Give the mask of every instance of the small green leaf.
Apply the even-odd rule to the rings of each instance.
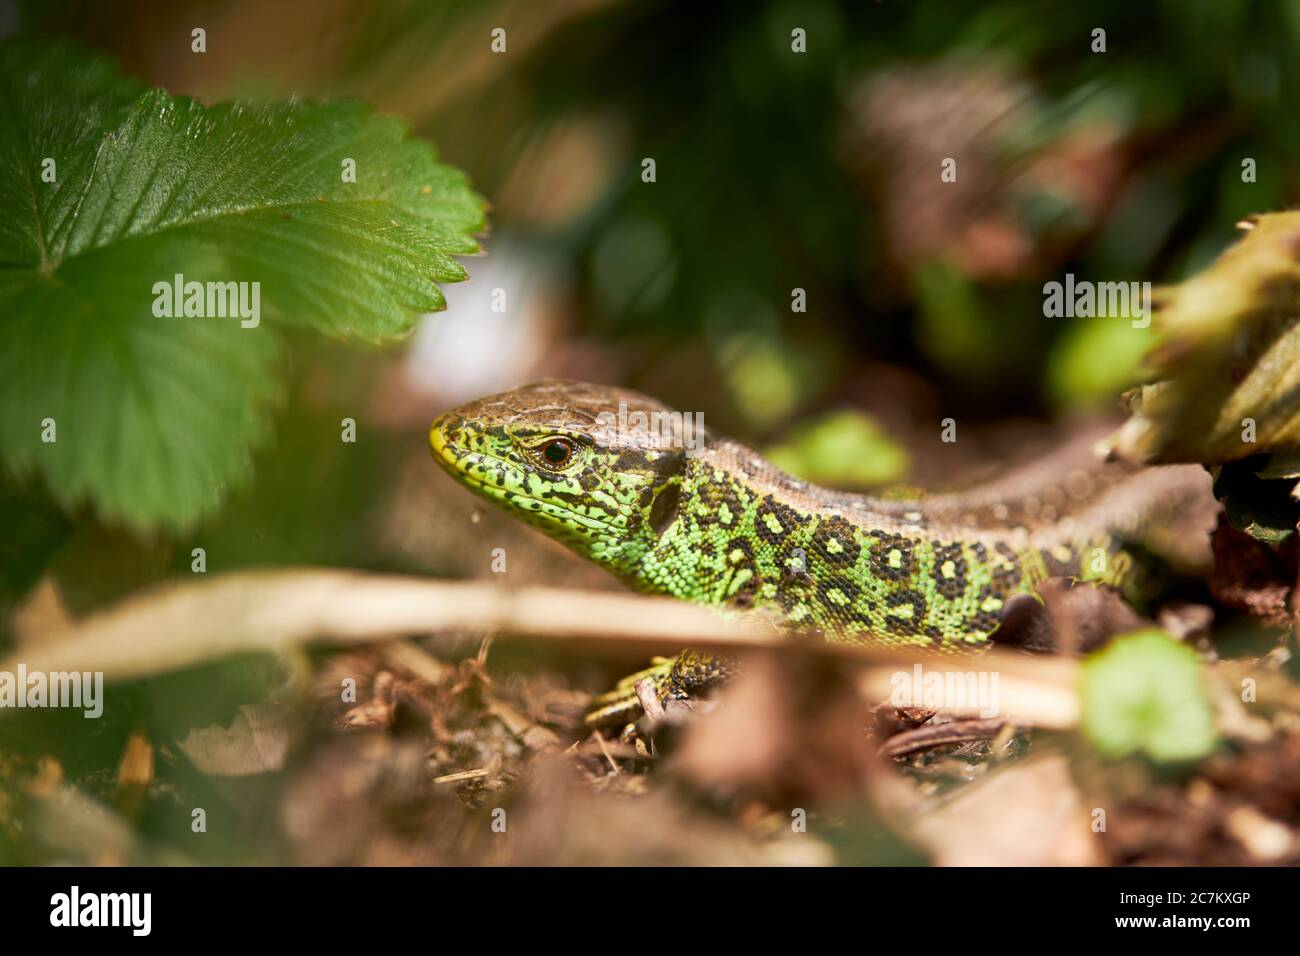
[[[1055,345],[1050,355],[1046,379],[1053,398],[1059,406],[1071,408],[1104,402],[1112,406],[1116,395],[1140,380],[1141,361],[1154,342],[1155,336],[1150,326],[1134,326],[1130,318],[1104,315],[1076,320]]]
[[[457,171],[438,163],[432,147],[408,138],[401,124],[354,102],[203,105],[122,79],[103,61],[65,43],[19,39],[0,42],[0,312],[5,318],[0,364],[0,452],[10,473],[37,470],[66,509],[89,497],[104,515],[140,528],[183,526],[214,509],[229,486],[248,477],[251,450],[268,432],[266,409],[280,393],[273,369],[280,346],[275,326],[296,326],[375,341],[408,333],[418,315],[446,304],[436,284],[466,277],[454,256],[478,251],[473,234],[483,228],[483,203]],[[246,283],[258,293],[258,319],[157,316],[154,302],[178,274],[187,282]]]
[[[1085,661],[1081,672],[1082,726],[1086,737],[1100,751],[1114,758],[1142,752],[1159,761],[1187,761],[1203,757],[1215,748],[1216,738],[1211,711],[1203,690],[1200,663],[1194,651],[1154,628],[1121,637]]]
[[[906,451],[891,440],[871,418],[859,412],[844,410],[797,427],[784,442],[769,449],[767,455],[774,464],[799,478],[816,483],[845,487],[868,487],[899,480],[907,470],[909,461]]]
[[[939,262],[928,262],[915,269],[911,278],[918,306],[917,342],[919,347],[936,363],[953,374],[980,380],[995,374],[1003,365],[1004,342],[989,331],[994,322],[984,308],[977,291],[970,279],[959,270]]]

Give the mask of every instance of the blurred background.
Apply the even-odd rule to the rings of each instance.
[[[467,261],[471,281],[447,288],[449,311],[425,318],[407,347],[382,351],[301,339],[286,370],[293,396],[257,469],[256,485],[203,533],[229,561],[335,563],[469,573],[471,567],[433,567],[450,549],[419,547],[436,522],[420,509],[387,523],[397,540],[376,536],[373,520],[404,486],[441,481],[423,459],[421,429],[444,407],[545,375],[637,386],[770,453],[794,472],[851,487],[903,480],[927,484],[954,476],[953,457],[978,459],[1024,443],[1020,431],[998,444],[1009,420],[1030,422],[1116,409],[1118,392],[1137,381],[1151,333],[1119,320],[1043,318],[1043,283],[1064,278],[1172,282],[1203,266],[1231,241],[1239,218],[1294,203],[1300,183],[1300,132],[1289,113],[1300,92],[1300,3],[1047,3],[1002,0],[956,12],[948,2],[742,2],[710,4],[708,16],[689,3],[562,0],[551,2],[394,2],[168,3],[22,3],[8,16],[28,29],[69,35],[118,57],[129,74],[208,102],[235,97],[363,98],[431,141],[492,203],[485,258]],[[360,456],[308,421],[346,414],[363,424]],[[961,419],[961,441],[936,465],[928,454],[945,416]],[[189,30],[206,28],[208,53],[190,53]],[[940,163],[957,159],[957,182],[940,182]],[[505,29],[506,52],[492,51],[493,29]],[[493,289],[506,290],[506,312],[493,312]],[[642,182],[643,159],[655,160],[655,182]],[[1254,182],[1242,182],[1243,159],[1255,160]],[[990,438],[981,423],[1004,423]],[[791,50],[800,29],[806,53]]]
[[[210,570],[297,564],[343,566],[454,577],[488,577],[492,547],[508,548],[512,581],[605,587],[613,582],[505,518],[479,509],[430,463],[423,432],[446,407],[541,376],[612,382],[644,390],[771,455],[788,469],[826,484],[862,489],[895,482],[935,485],[993,470],[1072,420],[1116,413],[1120,391],[1140,381],[1151,333],[1119,318],[1045,319],[1042,284],[1063,279],[1175,281],[1204,266],[1234,238],[1238,219],[1295,204],[1300,188],[1300,3],[1100,0],[1087,4],[1002,0],[960,6],[941,0],[712,2],[585,0],[134,2],[56,0],[6,6],[2,27],[67,35],[118,59],[128,74],[208,103],[231,98],[359,98],[404,121],[491,202],[484,256],[466,260],[470,281],[447,287],[448,311],[426,316],[407,344],[390,349],[297,335],[280,370],[290,390],[248,486],[190,535],[142,538],[83,515],[33,514],[58,530],[30,576],[6,587],[7,642],[47,629],[142,586],[189,570],[191,546],[206,547]],[[224,721],[264,676],[256,662],[204,673],[231,693],[191,696],[183,679],[141,693],[137,720]],[[102,745],[80,740],[87,767],[120,750],[132,727],[101,725]],[[960,441],[938,457],[941,419],[957,419]],[[358,444],[338,442],[339,419],[357,419]],[[207,54],[190,53],[190,29],[207,30]],[[940,182],[944,159],[957,159],[957,182]],[[506,311],[493,311],[493,289],[505,289]],[[505,31],[505,52],[492,51],[494,29]],[[1254,159],[1254,181],[1243,181],[1243,159]],[[654,182],[643,181],[644,159],[654,159]]]

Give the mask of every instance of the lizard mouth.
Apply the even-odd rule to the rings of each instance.
[[[449,416],[443,414],[432,423],[428,436],[435,460],[443,467],[457,477],[463,477],[464,473],[460,466],[457,450],[448,439],[449,421]]]
[[[450,416],[444,415],[437,419],[430,428],[429,439],[435,461],[454,478],[479,493],[500,500],[505,499],[511,493],[499,484],[487,481],[474,472],[484,472],[488,470],[488,463],[497,460],[483,453],[466,449],[457,445],[448,433],[460,433],[463,425],[459,419],[449,420]]]

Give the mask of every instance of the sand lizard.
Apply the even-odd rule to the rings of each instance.
[[[1131,561],[1120,540],[1158,508],[1176,509],[1189,497],[1208,495],[1208,475],[1196,466],[1139,469],[1102,463],[1080,446],[970,491],[895,499],[829,490],[792,478],[738,442],[705,433],[697,449],[686,448],[688,433],[664,427],[682,419],[664,404],[627,389],[550,379],[469,403],[439,417],[429,432],[435,458],[455,479],[612,572],[637,591],[669,595],[715,607],[773,612],[786,625],[822,633],[828,640],[880,642],[958,650],[986,647],[1010,598],[1053,576],[1121,584]],[[652,676],[664,692],[717,680],[726,666],[702,655],[688,655],[635,676]],[[599,703],[596,720],[621,716],[632,706],[630,679]]]

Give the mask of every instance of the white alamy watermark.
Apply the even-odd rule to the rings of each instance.
[[[598,427],[615,429],[619,437],[629,437],[641,442],[647,442],[653,449],[682,450],[689,456],[702,449],[704,441],[704,421],[702,412],[688,413],[666,410],[648,413],[643,411],[629,411],[626,402],[620,401],[617,414],[607,411],[599,413],[596,420]]]
[[[58,927],[130,927],[134,936],[148,936],[151,931],[151,892],[96,893],[92,892],[81,893],[78,885],[72,885],[68,893],[56,893],[51,898],[50,926]]]
[[[99,718],[103,712],[103,672],[28,671],[25,664],[19,664],[17,672],[0,671],[0,709],[49,708],[69,708],[82,709],[85,717],[91,719]]]
[[[240,318],[241,328],[256,328],[260,322],[260,281],[230,281],[226,282],[187,280],[178,272],[171,282],[164,280],[153,283],[153,315],[160,318],[183,317],[210,318]]]
[[[1067,273],[1064,282],[1052,281],[1043,285],[1044,315],[1051,318],[1072,317],[1129,317],[1133,328],[1145,328],[1150,325],[1152,312],[1152,283],[1148,281],[1140,282],[1106,282],[1076,281],[1073,273]]]
[[[999,674],[995,671],[970,671],[966,672],[925,670],[918,662],[911,671],[897,671],[891,675],[890,705],[899,708],[914,708],[977,711],[982,718],[991,718],[999,715]]]

